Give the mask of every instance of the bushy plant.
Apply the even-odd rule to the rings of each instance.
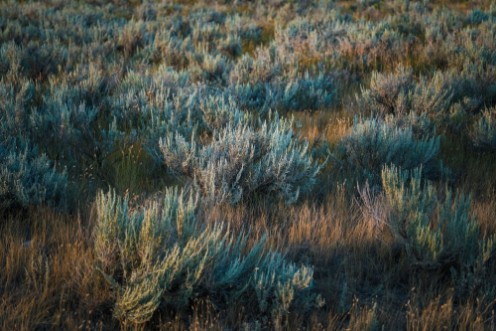
[[[237,62],[230,74],[231,91],[236,95],[240,105],[243,108],[255,109],[262,114],[269,109],[276,110],[280,112],[311,110],[321,110],[332,105],[335,100],[335,83],[332,77],[323,73],[311,74],[307,71],[303,73],[299,72],[298,68],[284,71],[284,67],[273,46],[267,48],[259,49],[255,58],[245,55]]]
[[[404,105],[401,104],[408,90],[412,89],[413,81],[413,76],[411,71],[400,66],[394,74],[382,74],[377,72],[373,72],[371,77],[369,89],[362,89],[362,94],[358,100],[359,106],[362,106],[374,113],[385,114],[395,114],[403,112]]]
[[[496,107],[493,107],[484,111],[483,111],[480,118],[474,124],[471,131],[471,136],[473,144],[478,148],[483,149],[492,150],[496,150]]]
[[[336,66],[353,71],[364,72],[369,72],[372,70],[390,69],[395,67],[398,61],[408,54],[407,41],[405,37],[387,21],[380,21],[376,23],[372,23],[368,21],[360,21],[356,22],[349,22],[343,27],[345,31],[344,36],[340,37],[335,51],[332,51],[333,55],[333,62]],[[331,43],[328,47],[334,44]]]
[[[229,92],[233,95],[241,109],[254,110],[261,116],[266,116],[271,110],[276,108],[277,103],[281,98],[282,91],[278,88],[275,88],[272,84],[266,83],[249,83],[245,84],[237,84],[229,88]]]
[[[471,113],[475,113],[481,110],[485,104],[493,104],[496,99],[496,81],[495,76],[496,70],[496,66],[491,65],[481,66],[477,63],[466,62],[459,68],[444,72],[438,75],[439,80],[444,82],[442,84],[449,87],[453,94],[453,102],[462,106],[465,111]]]
[[[332,105],[334,98],[334,85],[333,81],[330,77],[320,74],[316,77],[312,77],[306,72],[303,77],[291,79],[285,86],[281,104],[278,108],[284,111],[319,110],[324,109]]]
[[[229,71],[229,66],[230,62],[226,58],[220,54],[214,56],[207,54],[202,55],[202,60],[199,64],[202,71],[203,78],[207,81],[223,81],[227,79],[227,74],[230,70]]]
[[[299,143],[293,135],[290,122],[276,119],[269,123],[264,122],[259,128],[254,128],[243,123],[231,124],[224,128],[214,132],[212,140],[209,144],[200,145],[196,142],[194,135],[190,142],[179,134],[169,135],[159,141],[166,165],[177,173],[193,179],[194,183],[208,200],[217,203],[225,202],[233,204],[256,197],[277,197],[289,204],[295,202],[300,194],[309,191],[313,185],[320,166],[311,160],[307,143]]]
[[[229,83],[230,83],[228,90],[236,99],[241,109],[254,110],[263,116],[271,109],[275,109],[277,103],[281,98],[283,91],[276,83],[282,74],[282,70],[281,66],[269,48],[258,49],[254,56],[244,55],[237,61],[230,73]]]
[[[293,304],[309,305],[316,298],[311,293],[313,270],[307,266],[300,267],[288,262],[278,253],[266,249],[264,237],[248,245],[248,234],[231,235],[221,224],[207,225],[202,223],[198,216],[199,196],[174,189],[167,189],[163,200],[151,203],[138,209],[130,208],[128,198],[122,198],[111,192],[99,194],[96,202],[98,215],[95,236],[95,251],[100,270],[113,287],[115,292],[114,316],[124,324],[145,324],[161,306],[179,309],[186,307],[194,298],[207,297],[218,305],[255,304],[262,313],[286,313]]]
[[[395,165],[407,171],[422,166],[424,170],[424,175],[430,178],[434,178],[440,175],[442,167],[437,157],[440,147],[440,137],[414,138],[412,126],[397,127],[395,121],[390,121],[373,118],[366,120],[355,120],[351,133],[340,142],[333,153],[333,157],[336,162],[336,170],[340,177],[352,182],[352,184],[369,182],[372,187],[380,184],[380,174],[384,165]]]
[[[200,109],[203,115],[202,117],[206,127],[211,132],[224,128],[229,125],[229,123],[249,123],[249,114],[240,110],[236,101],[230,94],[212,94],[214,95],[205,96],[201,101]]]
[[[382,115],[393,114],[397,115],[406,114],[413,111],[419,114],[424,113],[428,114],[432,116],[442,114],[448,110],[451,103],[452,95],[449,85],[445,84],[442,75],[435,75],[430,79],[421,77],[418,82],[415,81],[412,70],[404,67],[398,67],[394,73],[386,74],[377,72],[373,72],[370,82],[370,87],[367,89],[362,88],[362,94],[356,98],[359,108],[367,114],[375,114]]]
[[[24,138],[28,138],[31,132],[36,130],[30,127],[30,119],[31,115],[30,110],[33,106],[36,88],[33,82],[23,80],[18,82],[19,86],[12,84],[0,82],[0,98],[4,101],[0,105],[0,132],[5,138],[18,136],[23,136]]]
[[[253,84],[258,82],[265,83],[269,83],[275,81],[282,73],[282,68],[273,51],[269,48],[258,49],[254,56],[244,55],[238,60],[231,71],[229,80],[231,84]]]
[[[450,267],[461,268],[468,268],[474,264],[479,252],[479,228],[478,224],[471,215],[470,208],[471,198],[461,194],[455,194],[447,187],[441,195],[432,183],[422,183],[421,176],[422,172],[421,168],[405,171],[395,166],[382,168],[382,182],[389,211],[388,221],[390,229],[396,237],[404,246],[413,266],[429,270],[439,270]]]
[[[67,174],[56,170],[51,161],[44,154],[38,155],[35,149],[30,148],[26,143],[17,143],[12,139],[9,141],[2,141],[0,144],[0,213],[7,211],[15,207],[24,207],[41,205],[45,204],[50,206],[62,208],[66,207],[66,200]]]
[[[475,9],[471,11],[470,11],[467,16],[467,22],[470,24],[476,25],[486,21],[489,19],[489,14],[479,9]]]
[[[404,129],[411,128],[413,135],[414,139],[420,139],[432,137],[436,135],[436,125],[429,117],[426,113],[417,114],[417,113],[412,111],[412,112],[398,116],[385,116],[384,120],[392,126]]]

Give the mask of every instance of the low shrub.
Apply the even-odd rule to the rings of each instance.
[[[381,184],[380,176],[383,166],[392,164],[406,170],[410,170],[422,166],[424,170],[423,175],[429,178],[435,178],[442,174],[443,168],[437,157],[440,147],[440,137],[415,138],[411,124],[400,127],[392,120],[383,120],[374,118],[363,121],[356,120],[350,134],[339,143],[332,155],[335,163],[337,174],[341,179],[352,180],[351,185],[362,184],[368,181],[373,188]]]
[[[421,179],[422,169],[418,168],[410,171],[403,171],[398,167],[392,166],[382,169],[382,182],[389,211],[388,221],[389,227],[397,239],[403,244],[413,267],[428,270],[440,270],[453,267],[458,270],[471,268],[477,259],[479,250],[479,226],[477,222],[471,215],[470,207],[471,199],[463,194],[454,194],[448,187],[440,194],[433,184],[428,182],[423,185]]]
[[[284,89],[284,92],[281,103],[279,107],[281,111],[286,111],[319,110],[324,109],[332,105],[334,101],[334,97],[335,87],[332,78],[322,74],[312,78],[307,72],[300,78],[296,78],[289,80]]]
[[[243,200],[251,199],[257,197],[279,197],[289,204],[295,202],[301,193],[308,192],[315,182],[315,177],[321,167],[311,159],[307,143],[299,143],[293,135],[290,122],[276,118],[270,124],[264,123],[257,129],[242,123],[230,124],[224,128],[214,132],[212,142],[200,146],[196,141],[194,135],[190,142],[178,134],[171,134],[160,140],[160,145],[166,165],[179,174],[191,178],[207,200],[216,203],[226,202],[230,204],[236,204]]]
[[[125,325],[147,323],[158,309],[167,307],[179,310],[184,308],[196,298],[208,298],[218,305],[224,306],[236,304],[250,305],[261,313],[286,314],[293,305],[301,309],[312,306],[317,298],[312,292],[313,270],[305,266],[299,267],[286,261],[281,254],[266,249],[264,236],[250,245],[247,234],[232,235],[220,224],[206,225],[198,218],[199,196],[168,188],[162,201],[150,203],[146,206],[134,209],[130,207],[127,198],[121,198],[112,192],[99,194],[96,202],[98,215],[95,233],[95,251],[99,269],[115,290],[114,316]]]
[[[0,213],[5,212],[15,207],[27,207],[33,205],[47,205],[62,208],[66,208],[66,198],[65,194],[67,185],[67,177],[66,173],[57,171],[50,160],[44,154],[38,155],[36,149],[31,148],[25,143],[20,145],[11,140],[10,142],[0,142]]]
[[[431,78],[420,77],[419,81],[415,80],[411,69],[399,66],[394,73],[385,73],[373,72],[368,89],[362,88],[361,95],[357,96],[357,103],[359,108],[366,114],[384,115],[391,114],[397,115],[406,114],[412,111],[418,114],[426,113],[432,116],[445,113],[449,108],[453,96],[450,87],[444,80],[442,74],[436,74]]]

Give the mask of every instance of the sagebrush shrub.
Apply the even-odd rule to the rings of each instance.
[[[47,205],[62,208],[66,207],[66,200],[67,174],[56,170],[52,162],[44,154],[38,155],[37,151],[31,148],[25,143],[21,144],[12,141],[8,142],[0,142],[0,213],[7,211],[14,207],[24,207],[40,205]]]
[[[29,127],[31,114],[30,109],[33,105],[33,101],[35,94],[35,87],[32,81],[23,80],[18,82],[19,86],[12,84],[0,82],[0,97],[3,101],[0,105],[0,131],[4,139],[5,139],[19,135],[25,138],[35,129]]]
[[[199,65],[202,71],[203,78],[208,81],[222,81],[227,79],[227,74],[230,70],[229,67],[230,63],[223,55],[219,54],[212,56],[208,54],[204,54],[201,61]]]
[[[479,225],[471,215],[470,208],[471,199],[463,194],[455,194],[447,187],[441,195],[432,183],[422,183],[421,177],[422,169],[418,168],[406,172],[397,166],[382,168],[382,182],[389,211],[388,224],[394,235],[404,246],[413,266],[429,270],[439,270],[446,267],[465,268],[472,266],[478,256],[479,248]]]
[[[403,129],[411,129],[413,133],[413,137],[416,139],[420,139],[432,137],[436,135],[436,125],[429,117],[426,113],[418,114],[412,111],[406,114],[401,115],[397,116],[385,116],[384,120],[391,125]]]
[[[395,165],[407,171],[422,166],[424,170],[424,175],[431,178],[438,176],[443,169],[437,158],[440,146],[440,137],[415,138],[412,127],[408,125],[397,127],[397,120],[383,120],[374,118],[360,121],[355,120],[351,133],[340,142],[333,153],[336,169],[340,177],[355,184],[368,182],[373,187],[380,184],[380,173],[384,165]]]
[[[414,83],[412,71],[400,66],[395,73],[389,74],[382,74],[377,72],[373,72],[371,77],[369,89],[362,89],[362,93],[358,100],[358,104],[371,112],[381,114],[395,114],[403,112],[405,110],[402,102],[407,92],[412,89]]]
[[[114,316],[124,324],[141,324],[147,322],[159,307],[178,309],[186,307],[194,298],[207,297],[217,304],[223,306],[242,303],[250,304],[262,313],[286,313],[292,305],[309,306],[317,299],[310,291],[313,283],[313,270],[307,266],[299,267],[286,261],[281,254],[266,249],[264,237],[248,245],[248,234],[232,235],[220,224],[207,225],[200,220],[198,214],[198,196],[173,189],[167,189],[163,199],[135,209],[130,207],[127,198],[121,198],[112,192],[99,194],[97,198],[97,223],[95,231],[95,252],[100,270],[113,287],[115,292]]]
[[[203,122],[204,122],[207,129],[211,132],[222,129],[231,123],[249,123],[249,114],[240,110],[236,101],[230,94],[213,94],[213,95],[206,96],[201,101],[200,110],[201,108]]]
[[[315,77],[311,77],[307,72],[301,77],[294,78],[288,81],[285,87],[281,103],[278,107],[281,111],[321,110],[332,105],[334,98],[334,83],[332,79],[326,75],[320,74]]]
[[[258,50],[254,56],[244,55],[237,61],[230,73],[229,81],[232,85],[241,84],[270,83],[276,81],[282,73],[281,65],[269,49],[263,48]]]
[[[447,111],[451,105],[452,95],[451,89],[442,78],[442,75],[435,75],[429,79],[423,77],[417,82],[414,78],[412,70],[401,66],[393,73],[386,73],[373,72],[368,90],[362,87],[361,95],[357,96],[357,103],[361,111],[367,114],[374,114],[383,116],[389,114],[402,115],[413,111],[419,114],[425,113],[432,116],[441,114]]]
[[[315,182],[315,177],[321,167],[310,157],[307,143],[299,143],[294,136],[290,122],[276,118],[270,123],[264,122],[258,129],[242,123],[231,124],[224,128],[214,132],[212,140],[209,144],[201,145],[196,142],[194,135],[190,142],[179,134],[169,135],[159,141],[166,165],[178,173],[191,178],[207,200],[216,203],[226,202],[230,204],[236,204],[243,200],[259,197],[277,197],[288,203],[294,203],[300,194],[309,191]]]
[[[311,74],[307,71],[301,74],[297,68],[284,71],[283,66],[272,47],[257,50],[255,58],[245,55],[237,62],[230,74],[231,91],[237,98],[242,108],[255,109],[262,114],[269,109],[276,110],[282,113],[291,111],[318,110],[331,106],[335,99],[335,83],[332,77],[323,73]]]
[[[258,83],[235,84],[229,88],[229,92],[233,95],[241,109],[254,110],[261,116],[265,116],[271,109],[275,109],[278,103],[281,99],[281,96],[283,92],[280,88],[269,83],[258,82]]]

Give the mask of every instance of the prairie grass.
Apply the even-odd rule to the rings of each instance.
[[[98,328],[103,330],[104,313],[108,308],[110,293],[107,285],[94,269],[94,254],[90,245],[91,239],[91,231],[87,224],[83,224],[81,218],[61,215],[42,208],[27,211],[21,215],[9,217],[3,220],[0,254],[2,272],[1,277],[1,328],[7,330],[56,329]]]

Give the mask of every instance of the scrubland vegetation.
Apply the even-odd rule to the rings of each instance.
[[[1,1],[0,5],[0,330],[495,330],[496,323],[496,4],[491,1],[368,1],[149,1]]]

